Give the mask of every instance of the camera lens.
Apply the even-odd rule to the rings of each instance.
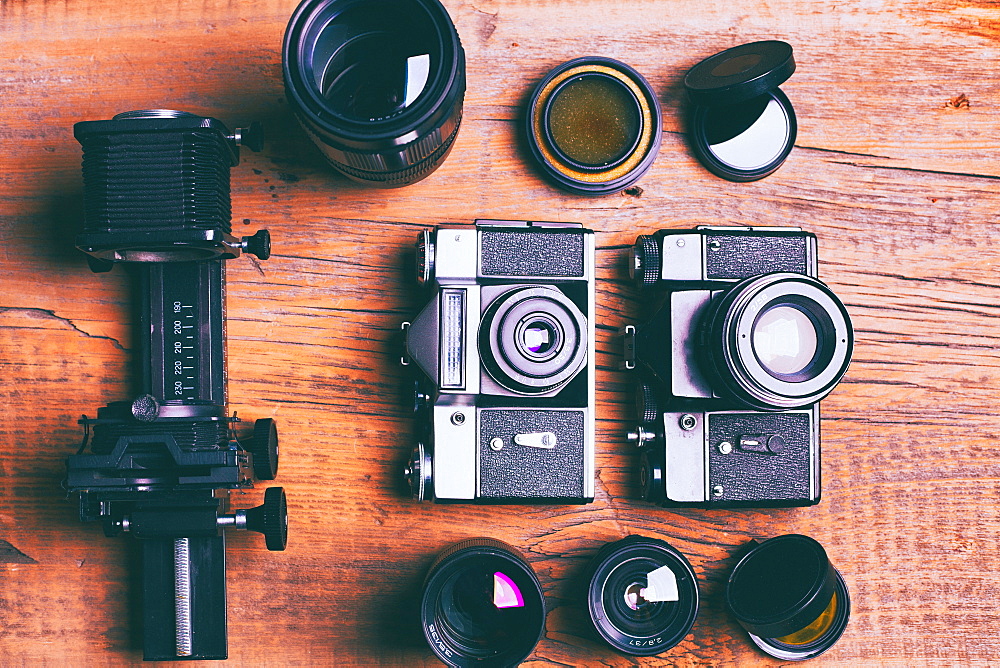
[[[658,99],[647,81],[631,67],[611,58],[585,57],[569,61],[552,70],[537,86],[532,96],[527,115],[527,137],[530,150],[548,178],[560,187],[577,194],[598,195],[621,191],[636,181],[649,169],[659,150],[662,121]]]
[[[788,273],[774,273],[746,279],[718,298],[706,320],[710,364],[709,368],[732,397],[751,407],[763,410],[799,408],[819,401],[833,389],[847,371],[853,348],[853,331],[849,315],[842,302],[822,282],[807,276]]]
[[[797,305],[779,303],[761,313],[753,329],[752,344],[755,355],[767,371],[778,377],[801,373],[814,359],[818,350],[818,332],[807,312]]]
[[[823,547],[813,538],[792,534],[773,538],[753,547],[736,565],[728,579],[725,595],[728,606],[741,625],[747,630],[754,643],[766,653],[779,659],[795,661],[813,658],[833,646],[845,630],[850,614],[850,599],[843,577],[831,564]]]
[[[552,287],[531,287],[512,290],[498,297],[489,307],[484,315],[480,332],[480,355],[487,370],[496,381],[509,390],[526,394],[538,394],[552,391],[570,381],[586,363],[587,341],[587,320],[577,306],[563,293]]]
[[[588,609],[595,628],[602,637],[617,650],[631,655],[648,656],[659,654],[675,646],[690,632],[698,612],[699,597],[696,575],[684,556],[661,539],[631,536],[604,546],[591,562],[588,595]]]
[[[514,548],[500,541],[485,538],[462,541],[445,550],[433,564],[425,583],[421,605],[421,622],[427,641],[438,658],[450,666],[510,666],[519,664],[531,653],[544,631],[546,613],[540,585],[531,567]]]
[[[297,117],[336,170],[357,181],[391,188],[419,181],[438,167],[449,151],[459,128],[465,89],[465,56],[452,20],[438,0],[304,0],[293,15],[286,30],[283,52],[285,88]]]

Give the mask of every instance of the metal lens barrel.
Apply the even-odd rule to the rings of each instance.
[[[283,44],[284,87],[299,122],[333,167],[353,180],[383,187],[396,187],[419,181],[435,170],[449,153],[460,126],[465,90],[465,57],[456,28],[439,0],[304,0],[290,19]]]
[[[512,546],[486,537],[459,542],[442,552],[432,566],[425,582],[420,609],[421,624],[427,641],[437,657],[449,666],[516,666],[530,655],[544,631],[546,614],[541,587],[533,569]]]

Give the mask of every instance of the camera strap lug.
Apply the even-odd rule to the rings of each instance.
[[[411,360],[406,350],[406,339],[411,322],[405,321],[401,323],[400,328],[403,334],[403,340],[402,353],[400,359],[400,364],[403,366],[410,366]]]
[[[623,335],[623,360],[620,364],[620,368],[627,370],[634,370],[636,366],[636,328],[632,325],[627,325],[621,330]]]

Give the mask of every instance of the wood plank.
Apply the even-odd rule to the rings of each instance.
[[[436,552],[453,542],[480,534],[500,538],[523,550],[539,574],[550,606],[546,635],[531,658],[534,665],[770,665],[722,607],[722,589],[738,548],[749,539],[800,531],[821,540],[850,586],[854,612],[846,635],[817,665],[990,664],[1000,652],[997,624],[1000,469],[995,452],[1000,288],[995,223],[1000,198],[1000,78],[997,74],[1000,10],[988,0],[841,2],[836,7],[772,0],[749,7],[717,0],[446,2],[466,45],[469,84],[463,128],[445,165],[422,183],[391,191],[363,189],[333,174],[291,117],[280,79],[280,41],[295,2],[81,0],[67,3],[0,1],[0,514],[0,537],[27,559],[0,549],[0,650],[11,664],[127,665],[140,660],[136,545],[77,522],[75,506],[59,489],[66,458],[80,442],[79,416],[131,393],[131,282],[124,271],[94,276],[72,246],[81,208],[80,152],[71,125],[133,108],[174,107],[216,116],[231,126],[261,119],[268,126],[268,146],[233,169],[233,217],[238,230],[271,229],[275,255],[268,262],[230,261],[228,311],[230,402],[244,420],[274,416],[282,435],[281,483],[290,495],[291,535],[288,552],[268,554],[255,534],[229,537],[229,655],[236,664],[436,665],[413,619],[421,582]],[[843,384],[823,403],[824,501],[814,508],[726,511],[660,509],[636,500],[637,457],[623,437],[631,422],[632,377],[618,369],[618,326],[648,317],[652,305],[626,281],[626,252],[637,234],[698,224],[800,225],[820,236],[821,275],[844,300],[854,319],[857,341],[853,364]],[[469,223],[476,217],[576,221],[598,231],[598,498],[588,506],[489,507],[420,505],[409,500],[398,476],[414,439],[397,327],[427,299],[411,279],[412,243],[418,231],[439,223]],[[659,159],[639,184],[643,193],[587,199],[557,192],[540,178],[521,137],[522,109],[533,86],[552,66],[586,53],[618,57],[642,72],[662,96],[664,132]],[[730,46],[767,37],[785,39],[795,46],[798,70],[785,86],[801,123],[797,146],[781,170],[758,183],[728,184],[703,170],[684,143],[681,77],[699,59]],[[691,635],[664,656],[634,662],[603,646],[588,625],[580,576],[597,548],[632,532],[662,537],[688,556],[701,580],[702,609]],[[261,502],[259,487],[237,500],[242,508]],[[950,110],[944,103],[965,92],[970,107]]]

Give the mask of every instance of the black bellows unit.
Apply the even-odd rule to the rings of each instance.
[[[102,521],[107,536],[128,533],[143,542],[143,654],[146,660],[226,659],[225,527],[263,532],[269,550],[284,550],[287,539],[287,513],[283,489],[268,488],[262,507],[229,512],[229,490],[251,487],[254,479],[271,480],[277,475],[277,431],[272,419],[257,420],[251,438],[240,438],[227,407],[225,356],[225,260],[249,251],[264,260],[269,256],[269,235],[265,229],[243,240],[231,236],[229,169],[239,162],[239,144],[259,145],[259,130],[229,132],[219,120],[178,112],[157,110],[122,113],[111,120],[77,123],[74,131],[84,150],[85,222],[77,241],[95,271],[107,271],[117,262],[137,263],[142,296],[137,333],[139,396],[99,408],[96,419],[84,417],[85,437],[78,453],[67,459],[67,490],[78,495],[81,521]]]

